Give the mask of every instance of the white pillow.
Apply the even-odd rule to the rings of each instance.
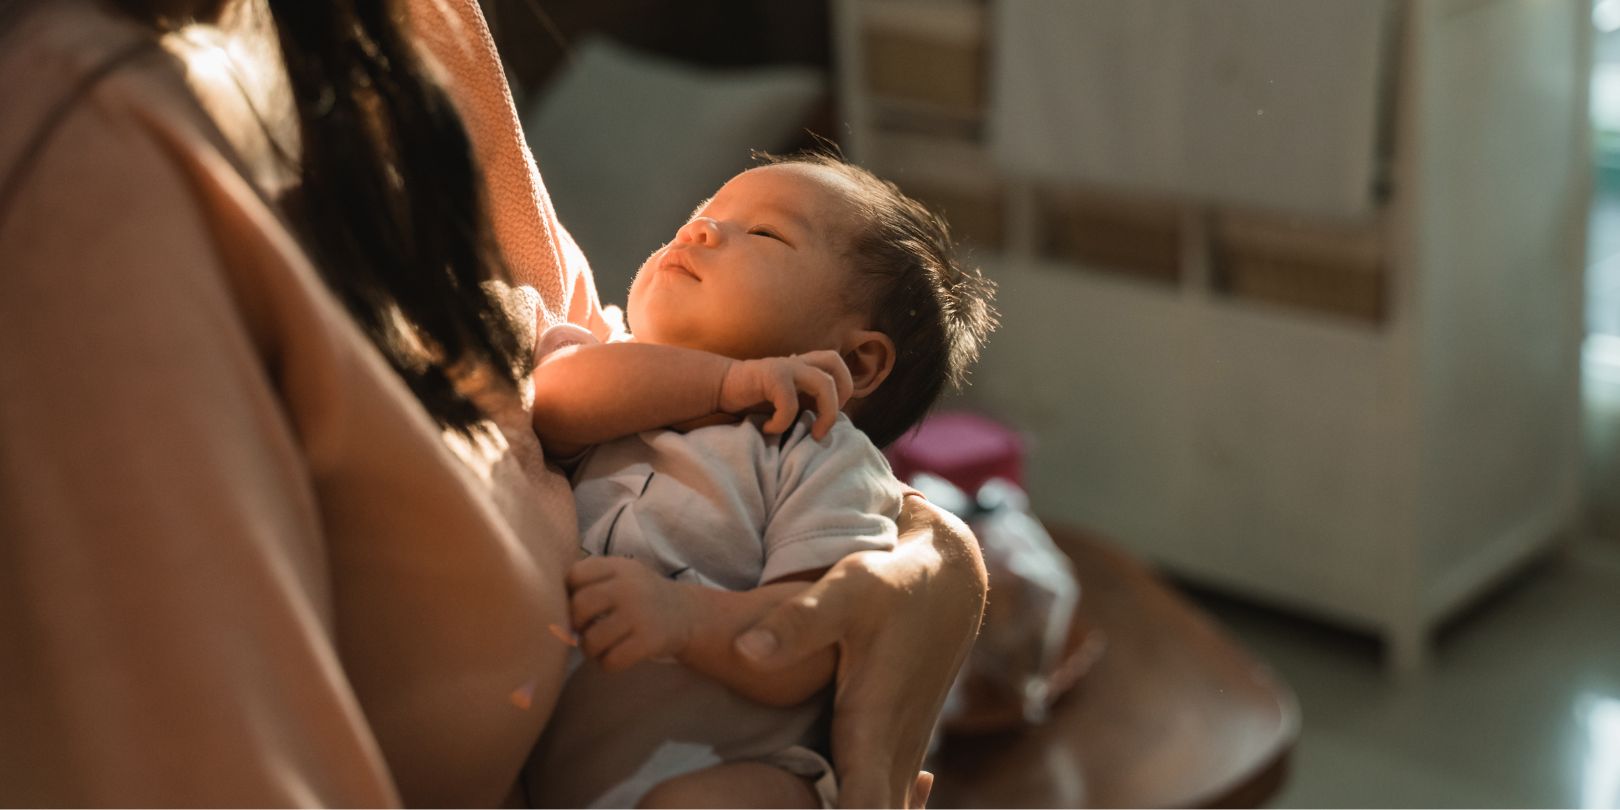
[[[779,149],[794,142],[815,103],[823,96],[825,80],[819,71],[806,67],[777,67],[731,71],[707,70],[643,54],[598,36],[579,45],[574,61],[527,108],[522,124],[560,218],[581,246],[593,269],[604,303],[623,303],[631,279],[644,258],[670,238],[695,206],[748,164],[751,149]]]

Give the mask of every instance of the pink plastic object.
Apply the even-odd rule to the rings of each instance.
[[[1018,435],[1011,429],[982,415],[964,411],[949,411],[933,414],[915,429],[894,442],[885,452],[896,475],[902,481],[909,481],[917,473],[931,473],[947,480],[964,492],[973,493],[992,477],[1006,479],[1022,488],[1023,445]]]

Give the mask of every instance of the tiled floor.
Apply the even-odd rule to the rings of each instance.
[[[1561,549],[1439,634],[1430,670],[1406,680],[1393,680],[1381,666],[1376,645],[1370,640],[1213,596],[1198,596],[1247,645],[1270,663],[1298,694],[1304,720],[1289,782],[1270,804],[1284,807],[1620,807],[1620,591],[1620,542],[1587,538]]]

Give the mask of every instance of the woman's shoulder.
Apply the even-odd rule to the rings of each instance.
[[[79,0],[55,2],[24,3],[0,24],[0,106],[8,112],[0,128],[0,166],[9,166],[29,148],[36,152],[44,146],[40,142],[71,117],[89,111],[108,115],[185,89],[178,81],[163,81],[165,74],[178,76],[176,67],[151,31],[96,4]]]
[[[26,1],[9,6],[0,16],[0,42],[5,46],[0,52],[0,92],[7,93],[8,101],[20,100],[16,93],[39,94],[54,84],[71,84],[97,70],[110,58],[140,43],[152,44],[152,35],[135,22],[113,12],[103,5],[85,0],[62,0],[48,2]]]
[[[163,48],[153,32],[94,3],[66,0],[28,4],[0,31],[0,107],[8,112],[0,124],[0,229],[22,201],[18,199],[49,185],[56,192],[76,193],[80,206],[93,208],[113,194],[104,193],[119,187],[143,188],[183,172],[189,154],[206,153],[230,174],[238,174],[237,163],[221,136],[191,95],[179,60]]]
[[[52,313],[35,337],[46,345],[117,334],[118,340],[97,344],[146,359],[198,344],[234,344],[254,354],[253,360],[281,376],[302,369],[365,365],[366,341],[324,286],[299,243],[190,90],[182,65],[148,29],[82,0],[37,3],[7,30],[0,50],[0,102],[8,112],[0,122],[0,242],[8,272],[0,276],[0,318],[24,305],[36,314]],[[388,376],[367,366],[367,379]],[[407,404],[408,392],[391,396]]]
[[[242,294],[246,288],[294,280],[301,289],[318,287],[277,270],[303,267],[302,253],[259,189],[242,171],[239,159],[189,91],[181,63],[146,28],[90,2],[31,3],[6,29],[0,47],[0,105],[8,112],[0,122],[0,248],[8,255],[9,286],[53,291],[42,302],[73,312],[74,301],[63,289],[126,289],[125,305],[98,317],[132,323],[173,318],[178,304],[164,293],[206,289],[227,290],[238,317],[264,345],[270,319],[263,296]]]

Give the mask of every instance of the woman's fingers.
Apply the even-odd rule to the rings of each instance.
[[[919,777],[918,769],[946,692],[970,645],[984,604],[985,576],[975,541],[962,523],[916,497],[907,497],[902,513],[900,542],[894,552],[862,552],[845,557],[801,594],[780,604],[735,641],[738,653],[765,671],[792,665],[832,644],[840,648],[837,694],[832,721],[832,745],[841,782],[841,806],[904,806],[925,800],[933,782]]]
[[[918,772],[912,792],[911,800],[909,806],[918,810],[925,810],[928,798],[931,793],[935,777],[931,772],[924,770]]]
[[[774,670],[797,663],[812,654],[845,640],[855,628],[855,596],[877,594],[879,587],[859,587],[865,579],[871,573],[855,558],[885,552],[859,552],[847,557],[802,593],[779,604],[734,642],[739,653],[762,670]],[[877,616],[884,612],[875,605],[869,604],[865,607]]]

